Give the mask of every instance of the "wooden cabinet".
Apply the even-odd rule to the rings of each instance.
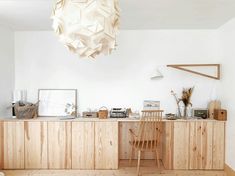
[[[72,162],[71,157],[72,153],[71,152],[71,122],[48,122],[48,168],[51,169],[71,169],[71,166]]]
[[[174,144],[172,150],[174,156],[173,159],[173,169],[191,169],[204,170],[202,169],[208,170],[212,169],[217,170],[224,170],[224,155],[225,147],[224,149],[225,141],[225,123],[217,121],[192,121],[190,122],[174,122],[174,128],[173,132],[174,136]]]
[[[118,122],[107,122],[103,121],[101,122],[73,122],[72,125],[72,168],[75,169],[118,169]]]
[[[95,123],[93,122],[73,122],[72,125],[72,168],[75,169],[90,169],[90,170],[95,168],[94,157],[95,159],[95,143],[94,145],[95,139],[95,133],[94,129]]]
[[[173,156],[174,138],[174,131],[173,133],[174,127],[174,123],[170,122],[165,122],[164,124],[163,122],[162,144],[162,161],[164,168],[168,170],[173,169]]]
[[[4,134],[2,144],[0,141],[0,151],[4,149],[4,151],[0,152],[0,159],[3,155],[4,157],[0,162],[0,167],[7,169],[83,169],[118,169],[118,122],[111,122],[107,121],[97,122],[57,122],[51,121],[47,122],[41,121],[31,121],[6,121],[0,123],[0,136]]]
[[[3,155],[4,155],[3,162],[3,168],[6,169],[24,169],[24,122],[4,122],[3,126],[4,130],[4,134],[3,139],[4,150]]]
[[[191,122],[190,125],[190,137],[189,150],[190,148],[189,155],[189,169],[198,169],[196,170],[203,169],[212,169],[212,157],[213,131],[213,122]]]
[[[118,169],[118,122],[107,122],[103,121],[105,122],[96,122],[95,125],[95,168],[98,169]]]
[[[107,122],[103,121],[101,122],[73,122],[72,125],[72,168],[75,169],[118,169],[118,122]]]
[[[222,170],[224,167],[224,155],[225,147],[224,149],[225,139],[225,122],[212,120],[192,120],[184,121],[164,121],[163,125],[162,136],[162,159],[163,165],[165,169],[178,169],[185,170],[189,169],[206,170],[214,169],[215,170]],[[128,134],[129,129],[138,129],[138,122],[132,122],[120,122],[119,127],[119,153],[119,159],[128,159],[130,146],[129,145],[130,138]],[[151,155],[149,155],[153,153],[147,153],[146,151],[146,155],[141,159],[153,159]]]
[[[38,122],[26,121],[25,124],[25,169],[47,169],[48,167],[47,162],[47,122]]]
[[[3,144],[4,135],[3,137],[4,132],[3,129],[4,129],[3,126],[3,122],[0,121],[0,170],[3,169],[3,162],[4,158],[3,157],[3,151],[4,153],[3,148],[4,150],[3,146],[4,142]]]
[[[119,125],[119,141],[122,141],[120,142],[119,143],[119,159],[121,160],[125,160],[129,159],[130,153],[130,147],[131,147],[129,142],[131,141],[131,137],[129,133],[129,129],[132,129],[133,131],[137,131],[138,127],[138,122],[120,122]],[[137,159],[137,155],[135,151],[135,156],[133,156],[133,159]]]
[[[212,150],[213,160],[212,167],[213,169],[217,169],[221,170],[224,169],[225,151],[225,123],[217,121],[215,123],[214,121],[213,134],[213,146]]]
[[[173,130],[174,137],[173,142],[174,140],[173,154],[174,152],[173,159],[173,168],[176,169],[188,169],[189,165],[188,162],[189,164],[189,124],[191,124],[186,121],[184,122],[178,122],[174,123],[174,132]]]
[[[119,122],[113,119],[107,120],[97,120],[71,121],[61,121],[27,120],[23,121],[19,120],[0,121],[0,169],[85,169],[118,169],[118,159],[129,159],[129,144],[130,138],[128,132],[130,128],[134,130],[138,128],[138,121],[125,121]],[[210,120],[196,120],[188,121],[181,120],[177,121],[163,121],[161,155],[165,169],[193,169],[220,170],[224,169],[225,147],[225,122]],[[143,159],[151,159],[155,158],[151,152],[143,155]]]

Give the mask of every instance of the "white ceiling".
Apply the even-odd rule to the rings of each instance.
[[[121,10],[121,28],[124,29],[213,29],[221,26],[235,16],[235,0],[120,0]],[[51,23],[50,16],[52,7],[54,0],[0,0],[0,25],[8,26],[16,30],[51,30]]]

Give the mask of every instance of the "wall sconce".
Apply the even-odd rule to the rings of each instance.
[[[151,77],[151,80],[160,79],[164,77],[161,72],[160,72],[158,68],[154,71],[154,72]]]

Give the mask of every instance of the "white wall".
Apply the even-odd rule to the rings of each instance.
[[[216,31],[210,30],[160,30],[156,31],[122,31],[118,37],[118,49],[110,56],[100,57],[95,60],[80,59],[75,55],[68,52],[55,36],[53,32],[15,32],[15,65],[16,89],[27,89],[29,92],[29,101],[36,101],[38,88],[74,88],[78,89],[79,95],[79,110],[83,111],[89,108],[98,108],[104,105],[108,107],[130,107],[134,110],[141,110],[144,99],[155,99],[161,101],[162,108],[167,112],[176,112],[176,107],[175,102],[170,93],[171,88],[180,94],[182,87],[195,86],[195,90],[192,101],[195,107],[199,107],[203,108],[207,106],[207,102],[211,99],[211,93],[218,81],[216,81],[198,76],[194,76],[190,74],[164,67],[167,64],[192,63],[218,63],[218,39]],[[165,77],[159,80],[150,80],[150,74],[159,66]]]
[[[223,103],[223,107],[227,109],[228,111],[228,119],[226,127],[226,163],[235,170],[235,140],[234,142],[235,136],[235,96],[234,92],[235,88],[235,82],[234,84],[235,78],[235,19],[233,19],[219,29],[219,34],[221,53],[220,53],[222,65],[223,66],[222,75],[222,79],[220,83],[219,93],[219,97]]]
[[[7,110],[6,108],[11,105],[11,94],[14,89],[14,32],[7,28],[1,27],[0,28],[0,81],[1,79],[0,88],[0,117],[10,117],[11,115],[11,110]]]

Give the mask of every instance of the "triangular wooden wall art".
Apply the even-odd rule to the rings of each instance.
[[[176,69],[184,71],[198,75],[213,79],[220,80],[220,64],[183,64],[179,65],[167,65],[167,67],[171,67]],[[216,67],[217,71],[217,72],[216,76],[212,76],[207,74],[196,71],[191,70],[184,67]]]

